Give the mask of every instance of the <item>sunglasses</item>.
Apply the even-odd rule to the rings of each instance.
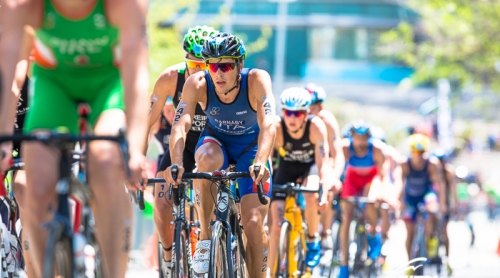
[[[208,63],[207,65],[209,70],[214,73],[216,73],[218,70],[219,69],[224,73],[228,72],[228,71],[232,70],[236,67],[236,63]]]
[[[202,61],[193,60],[189,59],[185,59],[186,64],[188,68],[195,69],[197,67],[201,68],[199,69],[201,70],[205,70],[207,68],[206,64]]]
[[[284,109],[283,110],[284,114],[289,117],[293,115],[298,118],[304,116],[305,116],[306,112],[307,111],[292,111]]]

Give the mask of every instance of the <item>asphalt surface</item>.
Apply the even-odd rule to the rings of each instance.
[[[471,235],[467,224],[463,221],[454,221],[450,222],[448,229],[451,245],[450,250],[450,264],[453,269],[453,274],[451,277],[469,278],[496,278],[500,277],[500,257],[497,253],[497,248],[499,244],[500,234],[500,221],[493,222],[488,220],[484,211],[477,211],[470,214],[470,221],[472,222],[476,235],[476,239],[474,245],[470,246]],[[387,243],[387,261],[381,277],[407,277],[397,273],[397,270],[406,266],[408,261],[404,245],[406,234],[403,222],[399,221],[391,227],[389,234],[390,238]],[[146,251],[142,250],[134,250],[131,255],[130,267],[126,277],[129,278],[136,277],[141,278],[158,277],[158,272],[147,267],[145,261]],[[444,273],[441,277],[447,277]],[[316,275],[312,277],[320,277]]]

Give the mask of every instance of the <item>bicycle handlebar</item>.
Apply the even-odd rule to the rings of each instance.
[[[213,172],[197,172],[193,173],[185,172],[182,176],[182,180],[197,179],[204,179],[214,181],[226,180],[230,179],[243,178],[251,178],[250,172],[236,172],[216,171]],[[259,200],[263,205],[267,205],[269,201],[265,197],[262,182],[259,182],[257,187],[258,191],[258,196]],[[164,178],[153,178],[147,180],[147,184],[162,183],[166,182]],[[175,164],[172,167],[172,178],[177,179],[178,177],[178,169]],[[260,169],[255,169],[257,176]]]
[[[321,187],[317,189],[312,189],[300,187],[300,186],[301,185],[290,182],[289,183],[283,184],[282,185],[278,184],[273,184],[273,191],[285,191],[290,190],[295,192],[306,193],[320,193],[321,189],[322,191]]]

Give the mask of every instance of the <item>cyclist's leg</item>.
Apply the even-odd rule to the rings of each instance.
[[[252,179],[249,178],[245,179],[238,179],[239,189],[241,200],[241,220],[247,240],[251,244],[247,244],[246,248],[247,254],[246,258],[247,268],[249,272],[249,277],[265,277],[267,272],[268,262],[268,250],[269,252],[268,239],[264,227],[264,219],[268,212],[269,205],[262,205],[258,199],[257,188]],[[237,163],[236,167],[242,171],[247,171],[252,164],[258,147],[256,146],[236,159]],[[271,193],[271,177],[268,181],[263,182],[264,193],[269,197]],[[269,170],[271,163],[269,160],[265,165]]]
[[[58,151],[41,143],[34,142],[22,143],[22,157],[25,163],[26,178],[25,213],[23,220],[24,229],[29,239],[28,247],[31,258],[34,277],[41,277],[48,231],[46,228],[42,228],[42,224],[48,222],[52,219],[55,208],[55,186],[58,180]],[[51,130],[61,126],[66,127],[76,134],[78,117],[76,104],[66,95],[63,89],[50,79],[36,76],[30,85],[30,111],[27,115],[24,132],[26,133]],[[33,88],[36,93],[32,93]]]
[[[353,204],[341,201],[342,215],[342,219],[339,232],[341,253],[342,255],[340,263],[341,267],[348,265],[348,260],[349,252],[348,254],[349,242],[349,231],[351,222],[353,218],[354,207]],[[341,196],[341,200],[349,197],[358,196],[362,193],[362,188],[358,187],[347,174],[344,181],[344,185],[342,189]],[[345,274],[348,275],[347,271]]]
[[[371,230],[367,233],[367,237],[369,248],[368,253],[369,257],[373,260],[377,259],[380,255],[381,250],[382,246],[382,240],[381,233],[377,231],[378,219],[378,213],[375,204],[366,204],[365,209],[365,217],[368,224],[370,224]],[[363,194],[371,199],[375,200],[379,198],[381,192],[382,186],[380,178],[377,174],[372,180],[369,186],[365,186]]]
[[[339,232],[340,242],[341,253],[342,255],[340,264],[344,266],[348,265],[348,259],[349,253],[348,255],[349,239],[349,230],[353,215],[354,208],[353,204],[345,202],[341,202],[342,214],[342,220],[340,226]]]
[[[129,195],[124,187],[125,176],[119,148],[116,143],[108,141],[94,141],[88,145],[89,159],[89,182],[93,195],[92,209],[95,217],[96,225],[96,237],[102,251],[105,277],[124,277],[127,268],[128,254],[131,248],[132,233],[133,231],[132,206]],[[106,85],[96,88],[95,98],[89,102],[92,110],[89,119],[94,128],[94,134],[99,135],[117,135],[120,128],[125,127],[126,123],[124,108],[123,89],[118,73],[102,81]]]
[[[427,239],[427,246],[428,244],[427,250],[429,257],[434,258],[437,254],[439,245],[439,241],[437,235],[437,228],[439,208],[439,203],[438,198],[436,193],[430,190],[424,197],[424,202],[428,217],[426,221],[425,228],[425,235]]]
[[[169,185],[165,183],[156,183],[154,192],[154,218],[155,226],[162,244],[163,249],[163,259],[166,261],[171,261],[171,257],[173,233],[174,226],[170,223],[173,218],[172,213],[173,201],[168,199],[169,189]],[[163,172],[167,167],[171,165],[170,154],[169,150],[166,150],[161,160],[156,177],[163,178]]]
[[[193,268],[196,273],[204,273],[208,271],[210,247],[207,248],[211,238],[210,221],[212,219],[214,208],[214,199],[216,196],[216,186],[209,181],[201,179],[195,179],[193,183],[194,189],[196,193],[195,197],[196,201],[195,205],[197,210],[200,223],[200,232],[199,239],[194,256]],[[208,136],[204,132],[200,137],[195,155],[198,172],[210,172],[228,167],[228,161],[226,151],[221,142],[214,137]]]
[[[437,218],[437,214],[439,211],[439,202],[436,193],[432,191],[429,191],[424,197],[424,201],[425,207],[429,217],[428,218],[426,222],[426,236],[428,237],[436,234]]]
[[[19,208],[20,214],[20,219],[24,217],[28,210],[26,207],[26,174],[25,170],[19,170],[15,172],[13,179],[13,185],[12,189],[17,203]],[[20,241],[22,246],[18,246],[23,249],[23,257],[28,277],[34,277],[34,273],[32,268],[29,247],[28,233],[22,231]],[[21,220],[21,224],[23,224],[25,220]]]
[[[281,226],[284,220],[285,203],[283,198],[278,197],[273,194],[272,201],[270,207],[269,215],[272,221],[270,224],[268,221],[269,229],[269,248],[268,263],[268,267],[271,271],[271,277],[274,277],[275,273],[274,267],[276,263],[277,257],[277,253],[279,245]]]
[[[406,249],[409,261],[411,258],[411,248],[413,241],[415,229],[415,224],[418,213],[417,208],[418,204],[421,200],[421,198],[417,197],[405,196],[405,201],[404,207],[402,211],[402,218],[405,223],[407,233],[406,240]]]
[[[307,244],[306,265],[310,267],[314,267],[319,264],[321,255],[320,238],[318,234],[318,228],[320,220],[320,215],[318,214],[318,210],[319,194],[303,194],[306,204],[304,212],[304,217],[307,223],[308,230],[307,233]],[[312,165],[304,184],[306,188],[311,189],[318,189],[320,182],[316,165]],[[323,194],[328,194],[328,192],[323,192]]]

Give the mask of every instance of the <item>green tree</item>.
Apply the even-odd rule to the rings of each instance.
[[[147,27],[149,39],[149,56],[150,84],[152,89],[156,80],[161,72],[167,67],[176,63],[182,62],[185,54],[182,45],[182,41],[185,30],[192,26],[193,21],[200,8],[199,0],[180,0],[174,1],[154,0],[150,2],[147,18]],[[261,26],[261,36],[254,41],[247,41],[245,34],[234,33],[243,39],[249,55],[259,52],[267,48],[269,39],[272,35],[272,28],[269,26]],[[220,29],[227,18],[230,14],[230,10],[224,5],[221,5],[218,15],[213,22],[207,22],[207,24],[216,28]],[[184,9],[186,9],[181,18],[178,18],[173,26],[166,28],[159,27],[159,24],[175,16],[177,12]]]
[[[380,53],[395,57],[409,66],[415,69],[414,80],[419,84],[429,82],[435,83],[439,78],[445,77],[450,79],[457,89],[463,88],[464,85],[473,85],[478,91],[490,88],[500,92],[500,45],[498,41],[500,37],[500,0],[410,0],[405,3],[420,15],[420,21],[412,23],[406,22],[401,23],[397,28],[385,33],[381,37]]]

